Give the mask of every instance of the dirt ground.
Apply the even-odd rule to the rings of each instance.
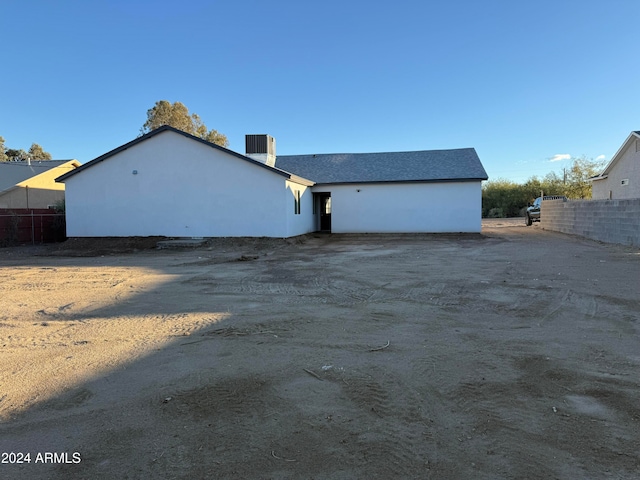
[[[640,250],[603,244],[506,221],[487,221],[481,235],[313,235],[291,240],[216,240],[194,249],[156,250],[139,240],[120,245],[73,241],[58,246],[0,248],[0,478],[17,479],[285,479],[423,478],[444,479],[640,479]],[[30,463],[15,464],[29,453]]]

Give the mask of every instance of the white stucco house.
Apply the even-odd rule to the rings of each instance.
[[[629,199],[640,198],[640,131],[632,131],[623,144],[598,176],[591,178],[592,182],[592,199]]]
[[[488,177],[473,148],[412,152],[275,156],[275,139],[267,135],[247,135],[245,156],[165,125],[115,149],[58,178],[66,187],[67,236],[73,237],[134,236],[201,237],[290,237],[316,231],[346,233],[481,232],[481,182]]]

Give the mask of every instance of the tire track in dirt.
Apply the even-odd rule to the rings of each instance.
[[[397,298],[403,300],[409,300],[420,301],[426,303],[432,302],[437,298],[446,294],[448,287],[445,282],[428,283],[424,282],[414,286],[403,288]]]
[[[348,372],[343,369],[332,369],[323,373],[322,377],[338,385],[350,403],[359,413],[349,425],[348,431],[352,440],[345,447],[351,456],[361,459],[378,471],[386,472],[392,477],[412,475],[418,465],[427,467],[433,460],[433,442],[430,427],[432,421],[430,409],[431,400],[407,385],[397,381],[394,377],[381,370],[370,371],[366,374],[356,371]],[[359,423],[372,425],[376,426],[365,431],[358,428]]]
[[[623,461],[631,473],[635,467],[632,456],[637,449],[630,436],[621,431],[611,436],[606,452],[598,440],[603,434],[602,427],[607,424],[619,423],[621,415],[631,424],[640,422],[640,400],[621,393],[618,381],[615,395],[604,380],[584,376],[563,367],[546,357],[529,356],[516,358],[513,364],[521,374],[515,382],[481,381],[462,383],[447,395],[448,400],[455,402],[457,414],[468,425],[469,439],[479,455],[485,450],[488,455],[511,456],[519,454],[518,445],[524,440],[528,444],[537,444],[536,453],[529,455],[528,464],[536,469],[540,478],[554,474],[554,465],[548,458],[579,457],[585,450],[599,448],[599,455],[607,457],[620,463],[620,456],[629,455],[628,461]],[[509,474],[518,477],[527,476],[526,470],[513,463]]]
[[[198,420],[206,420],[214,422],[221,417],[229,415],[237,416],[247,416],[264,415],[269,395],[269,383],[265,378],[251,377],[224,379],[186,390],[182,390],[167,394],[160,405],[162,413],[169,416],[178,415],[189,415]]]
[[[306,411],[302,400],[305,393],[299,389],[305,383],[287,383],[287,389],[296,396],[290,400],[275,379],[263,376],[213,380],[197,387],[170,393],[163,399],[156,398],[157,410],[166,421],[180,423],[180,416],[188,416],[209,426],[210,433],[188,441],[193,444],[203,444],[205,449],[215,449],[223,437],[230,446],[246,444],[253,471],[259,463],[266,475],[275,474],[283,465],[289,467],[288,471],[306,475],[326,474],[336,468],[346,466],[344,462],[340,465],[326,464],[333,455],[331,449],[316,451],[317,445],[334,445],[355,464],[366,463],[372,471],[385,472],[391,477],[411,476],[418,465],[429,466],[431,451],[428,429],[429,418],[416,415],[417,409],[409,409],[400,426],[392,403],[398,399],[389,397],[389,388],[397,392],[399,385],[386,384],[388,379],[376,381],[369,375],[330,370],[319,374],[322,378],[338,387],[328,390],[319,381],[316,387],[322,391],[327,391],[325,413],[321,419],[315,411]],[[269,424],[271,435],[254,437],[254,430],[264,431]],[[242,466],[235,464],[235,474],[242,472]],[[413,405],[416,399],[407,397],[406,404]],[[218,451],[216,457],[223,459],[225,451]],[[301,378],[306,382],[306,374],[300,372]],[[219,474],[224,474],[226,470],[222,465]],[[282,459],[292,459],[290,466]]]

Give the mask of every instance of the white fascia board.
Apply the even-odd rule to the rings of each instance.
[[[606,173],[617,162],[622,153],[627,147],[631,140],[635,138],[640,138],[640,136],[633,130],[622,145],[614,155],[609,162],[604,168],[600,177],[606,178]]]

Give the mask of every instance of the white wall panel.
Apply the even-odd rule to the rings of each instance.
[[[86,236],[151,236],[156,235],[176,237],[255,236],[287,237],[289,229],[296,232],[306,233],[302,218],[295,227],[289,228],[285,207],[293,210],[290,189],[286,178],[263,168],[170,131],[166,131],[137,144],[71,177],[66,181],[67,199],[67,233],[69,237]],[[304,209],[311,215],[311,208]],[[306,218],[307,224],[313,221]]]
[[[330,191],[332,199],[332,233],[397,233],[426,232],[431,233],[454,232],[481,232],[481,182],[415,183],[373,184],[317,186],[318,191]]]

